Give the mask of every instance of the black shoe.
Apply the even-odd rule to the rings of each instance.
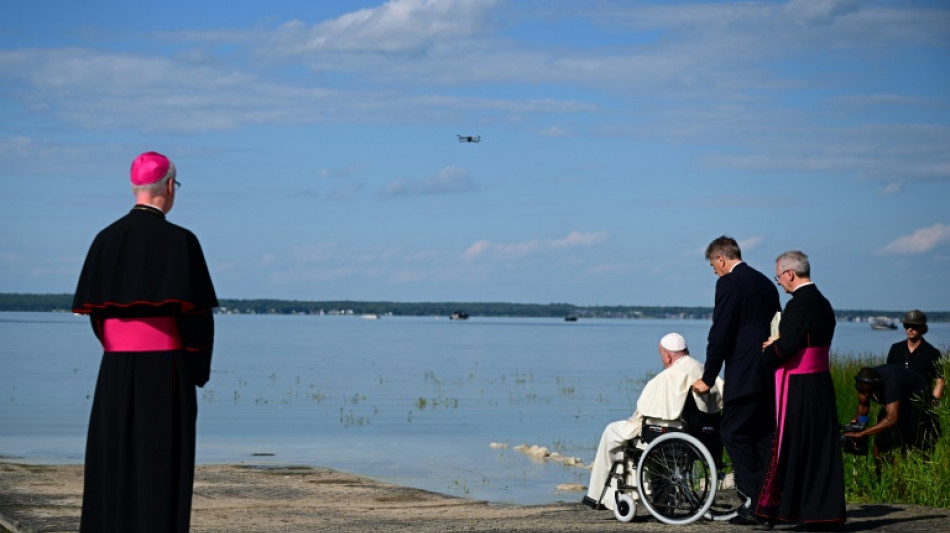
[[[749,507],[743,506],[737,509],[737,513],[736,516],[729,520],[730,523],[738,525],[750,525],[755,523],[752,512]]]
[[[587,495],[582,500],[582,504],[587,506],[595,510],[606,510],[606,507]]]
[[[757,516],[748,507],[741,507],[737,512],[738,515],[728,521],[734,525],[741,525],[758,526],[754,529],[768,531],[772,530],[773,525],[771,521],[765,519]]]
[[[746,516],[739,514],[729,520],[729,523],[735,525],[758,525],[758,521],[750,516]]]

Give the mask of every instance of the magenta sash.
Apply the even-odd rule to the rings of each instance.
[[[120,352],[155,351],[175,350],[182,349],[183,343],[177,328],[175,319],[171,317],[144,317],[140,318],[108,318],[103,321],[102,330],[102,344],[105,352]]]
[[[822,347],[807,347],[800,350],[781,367],[775,370],[776,435],[772,459],[764,480],[758,503],[762,506],[773,504],[776,497],[775,473],[779,460],[782,445],[788,396],[788,376],[798,374],[813,374],[829,371],[829,362],[830,346]]]

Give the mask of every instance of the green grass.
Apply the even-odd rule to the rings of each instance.
[[[927,455],[915,450],[903,454],[896,452],[885,455],[878,467],[870,451],[867,456],[844,455],[844,476],[847,502],[864,502],[897,503],[950,508],[950,414],[950,400],[945,396],[937,411],[943,432],[933,452]],[[833,355],[830,368],[835,387],[839,422],[843,423],[853,418],[857,405],[853,378],[860,368],[877,366],[884,363],[884,358],[868,355],[844,358]],[[878,406],[872,405],[869,424],[874,424]],[[944,376],[950,375],[950,362],[944,360]]]

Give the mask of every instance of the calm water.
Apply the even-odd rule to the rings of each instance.
[[[498,502],[531,503],[580,500],[580,492],[559,493],[555,487],[562,483],[587,484],[588,470],[555,463],[538,463],[516,450],[492,448],[490,443],[541,445],[589,463],[605,423],[630,415],[645,378],[660,367],[655,345],[667,331],[681,331],[702,360],[709,322],[664,320],[582,320],[574,324],[552,319],[504,319],[476,318],[463,322],[431,318],[385,318],[243,315],[217,315],[217,340],[211,382],[199,391],[198,456],[199,463],[301,464],[331,467],[413,487]],[[81,462],[100,350],[85,319],[62,313],[0,313],[0,338],[4,339],[0,380],[0,456],[35,462]],[[902,338],[903,331],[874,331],[866,324],[839,323],[833,349],[842,354],[884,354],[890,344]],[[935,324],[926,338],[937,346],[950,346],[950,324]]]

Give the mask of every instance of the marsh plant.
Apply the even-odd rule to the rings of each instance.
[[[950,401],[945,395],[941,403],[934,407],[942,430],[934,450],[929,454],[916,449],[903,452],[895,451],[884,455],[878,464],[871,453],[861,456],[844,454],[844,471],[846,498],[848,502],[878,502],[910,504],[950,508],[950,421]],[[857,400],[854,385],[854,377],[862,367],[873,367],[884,363],[884,358],[865,355],[842,357],[832,356],[831,371],[835,387],[839,423],[845,423],[853,418],[857,405]],[[874,424],[879,406],[872,405],[869,424]],[[944,376],[950,376],[950,362],[944,358]]]

